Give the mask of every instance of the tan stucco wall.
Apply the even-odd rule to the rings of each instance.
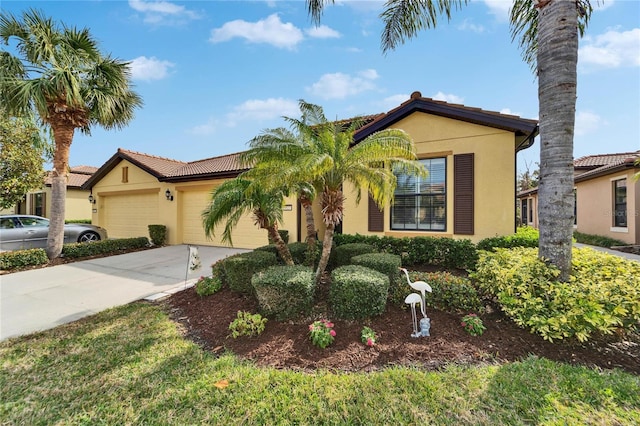
[[[390,230],[390,210],[388,206],[384,209],[385,221],[385,231],[381,233],[372,233],[368,231],[367,214],[368,206],[366,193],[364,193],[359,207],[355,205],[355,193],[351,187],[345,185],[345,214],[342,232],[352,234],[359,233],[402,237],[407,236],[443,236],[470,239],[475,242],[490,236],[513,234],[515,226],[515,137],[510,132],[423,113],[415,113],[392,125],[408,132],[413,139],[419,159],[428,158],[447,157],[447,223],[445,232],[407,232]],[[475,206],[474,225],[475,235],[453,235],[453,155],[466,153],[474,153],[474,202]]]
[[[640,196],[639,183],[633,180],[633,170],[614,174],[576,183],[577,195],[577,223],[576,230],[582,233],[605,236],[623,241],[629,244],[640,244],[638,236],[640,221]],[[613,180],[627,178],[627,218],[628,224],[626,228],[613,228]]]
[[[76,189],[68,189],[66,195],[65,215],[65,219],[68,220],[91,219],[92,215],[92,204],[88,202],[89,191]],[[47,197],[50,201],[50,187]]]
[[[224,180],[208,180],[179,183],[160,182],[153,176],[124,159],[93,187],[93,193],[97,200],[92,218],[93,223],[103,226],[110,221],[105,210],[109,197],[142,194],[148,199],[151,193],[155,197],[153,205],[137,206],[132,199],[132,207],[141,211],[147,211],[148,215],[132,215],[131,220],[138,223],[132,223],[131,227],[141,232],[150,224],[161,224],[167,226],[168,244],[183,244],[188,237],[189,242],[207,245],[227,245],[221,241],[222,227],[216,229],[214,239],[206,239],[203,228],[200,235],[195,235],[193,229],[201,226],[199,215],[208,202],[210,192]],[[267,232],[258,228],[249,215],[245,215],[238,224],[232,237],[235,248],[255,248],[267,244]],[[283,211],[283,221],[279,227],[289,231],[290,241],[297,241],[296,223],[297,205],[294,199],[288,198],[284,204],[291,204],[291,211]],[[128,183],[122,183],[122,167],[128,167]],[[165,194],[167,189],[172,193],[173,201],[167,200]],[[193,223],[185,224],[186,220],[199,222],[194,228]],[[187,199],[190,204],[187,208],[183,204]],[[188,236],[185,228],[191,227]],[[110,235],[122,237],[126,235]],[[128,235],[131,237],[140,235]]]

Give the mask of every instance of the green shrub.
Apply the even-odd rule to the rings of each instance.
[[[623,246],[628,244],[623,241],[604,236],[587,234],[581,233],[574,230],[573,235],[574,239],[579,243],[609,248],[613,246]]]
[[[267,319],[262,317],[260,314],[254,314],[244,311],[238,311],[236,319],[229,325],[229,329],[232,333],[232,337],[235,338],[242,336],[255,336],[260,334],[264,331]]]
[[[201,297],[207,296],[213,294],[218,291],[222,288],[222,282],[219,278],[214,276],[210,277],[203,277],[205,276],[199,278],[195,285],[196,294]]]
[[[405,294],[401,294],[400,289],[401,289],[402,277],[399,273],[399,268],[402,264],[401,257],[398,255],[387,253],[368,253],[366,254],[358,255],[351,258],[351,263],[369,268],[384,274],[389,278],[389,299],[394,302],[404,300]]]
[[[483,304],[475,288],[468,278],[456,276],[448,272],[418,272],[410,271],[409,275],[412,282],[419,281],[423,281],[429,284],[432,288],[432,292],[426,294],[426,306],[453,313],[472,312],[483,312]],[[403,277],[404,296],[415,290],[413,290]]]
[[[48,263],[48,258],[44,249],[39,248],[33,249],[10,251],[0,253],[0,270],[11,270],[18,269],[30,266],[40,265]]]
[[[511,249],[496,249],[495,253],[482,251],[476,272],[472,274],[480,288],[496,296],[506,314],[518,324],[529,329],[550,341],[566,338],[575,338],[583,342],[597,334],[609,334],[618,329],[625,330],[637,329],[640,318],[640,263],[590,249],[573,249],[572,272],[569,283],[555,281],[560,272],[552,265],[548,265],[537,257],[537,250],[532,248],[515,248]]]
[[[65,220],[65,224],[91,224],[93,220],[89,219],[71,219],[69,220]]]
[[[347,265],[335,269],[332,273],[332,283],[329,296],[331,307],[338,318],[347,319],[362,319],[382,314],[385,309],[389,286],[389,278],[381,273],[359,265]]]
[[[466,270],[474,268],[477,260],[477,251],[475,245],[468,239],[459,240],[446,237],[421,237],[403,238],[370,236],[342,234],[335,234],[334,239],[337,248],[345,244],[364,243],[375,247],[376,251],[401,255],[404,265],[414,265],[425,264]]]
[[[278,230],[278,232],[280,236],[285,243],[285,244],[288,243],[289,239],[289,231],[287,230]],[[268,237],[268,241],[269,245],[270,245],[274,243],[270,237]]]
[[[155,224],[153,225],[148,225],[149,234],[152,244],[158,246],[162,246],[165,244],[167,235],[167,227],[164,225]]]
[[[253,294],[253,288],[251,284],[251,277],[256,273],[264,270],[277,263],[276,257],[273,253],[258,250],[250,252],[236,254],[227,258],[223,261],[225,277],[230,289],[237,292],[248,294]]]
[[[515,234],[511,235],[486,238],[480,241],[477,246],[477,250],[485,250],[492,251],[497,248],[529,247],[533,248],[538,247],[539,241],[539,231],[534,228],[525,226],[518,228]]]
[[[278,320],[284,320],[296,317],[301,313],[305,313],[312,307],[315,288],[314,272],[310,268],[303,266],[292,266],[283,265],[279,266],[273,266],[261,272],[257,273],[250,279],[259,303],[261,312],[267,316],[274,317]]]
[[[144,248],[149,246],[149,241],[147,237],[139,237],[135,238],[111,239],[98,241],[90,243],[75,243],[65,244],[62,249],[62,256],[68,258],[79,258],[102,254],[117,254],[121,252],[133,249]]]
[[[331,263],[333,268],[351,264],[351,258],[362,254],[373,253],[376,251],[375,247],[369,244],[363,243],[352,243],[334,247],[332,250],[332,256]]]

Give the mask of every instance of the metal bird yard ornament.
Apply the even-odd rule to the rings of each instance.
[[[411,282],[408,272],[405,268],[398,268],[404,273],[408,283],[412,288],[420,292],[420,294],[414,293],[409,294],[405,299],[405,303],[410,304],[412,310],[413,330],[412,337],[425,337],[430,336],[430,320],[426,314],[426,292],[432,292],[431,286],[427,283],[423,281],[419,281]],[[420,321],[420,330],[418,333],[418,325],[415,305],[420,302],[420,307],[423,318]]]

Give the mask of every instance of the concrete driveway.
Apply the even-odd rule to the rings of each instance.
[[[202,265],[202,270],[187,274],[188,246],[182,245],[154,249],[4,275],[0,275],[0,340],[44,330],[88,316],[112,307],[126,304],[136,300],[161,296],[193,284],[200,275],[211,275],[210,265],[219,259],[247,250],[202,246],[198,247]]]

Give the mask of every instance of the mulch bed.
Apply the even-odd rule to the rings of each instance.
[[[571,341],[551,343],[517,326],[497,309],[489,309],[481,317],[487,329],[482,336],[475,337],[466,333],[460,324],[462,315],[430,309],[426,312],[431,319],[431,337],[414,338],[410,336],[412,331],[411,312],[408,308],[389,304],[384,314],[366,321],[343,321],[327,318],[334,322],[337,335],[334,343],[324,350],[314,346],[309,339],[308,326],[313,320],[322,318],[321,313],[328,311],[321,301],[313,310],[313,314],[303,320],[282,322],[269,320],[263,333],[258,336],[231,338],[228,325],[235,319],[238,311],[258,312],[257,302],[253,298],[235,293],[225,287],[213,295],[200,298],[191,287],[166,299],[164,303],[172,319],[181,325],[186,336],[208,351],[218,354],[229,351],[244,359],[253,360],[257,365],[306,371],[325,369],[337,371],[373,371],[393,365],[416,366],[434,371],[452,363],[468,365],[493,364],[519,360],[532,355],[566,363],[604,369],[617,368],[640,375],[640,336],[635,333],[624,337],[610,336],[587,344]],[[369,326],[380,336],[374,347],[368,347],[361,343],[360,335],[363,325]]]

